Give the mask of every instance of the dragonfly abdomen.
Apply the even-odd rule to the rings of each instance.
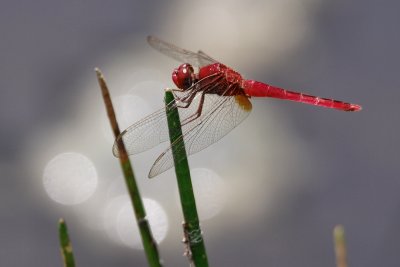
[[[316,96],[306,94],[287,90],[259,82],[250,80],[244,81],[242,86],[247,96],[262,97],[269,97],[293,101],[323,107],[336,109],[344,111],[357,111],[361,110],[361,106],[354,104],[327,98],[323,98]]]

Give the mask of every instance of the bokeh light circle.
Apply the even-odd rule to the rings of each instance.
[[[49,161],[45,167],[43,175],[43,184],[46,191],[50,198],[59,203],[66,205],[72,205],[82,203],[91,197],[95,191],[98,183],[98,178],[95,166],[87,157],[79,153],[72,152],[68,152],[57,155]]]
[[[210,219],[217,215],[222,210],[226,203],[227,185],[218,174],[211,170],[207,168],[195,168],[191,170],[192,183],[195,196],[196,200],[196,204],[200,219],[205,220]]]
[[[118,214],[116,225],[119,237],[123,244],[130,247],[137,249],[143,249],[142,243],[135,217],[134,217],[132,205],[131,205],[130,201],[125,203],[121,209]],[[163,241],[167,234],[169,225],[166,213],[159,203],[154,200],[145,198],[144,197],[143,201],[147,216],[151,229],[153,236],[157,243],[159,243]]]
[[[116,97],[114,101],[117,112],[118,121],[122,128],[125,128],[129,126],[140,119],[149,114],[151,110],[147,102],[143,98],[136,95],[130,94],[126,94],[128,95],[124,95]]]
[[[115,109],[116,116],[121,130],[125,129],[142,118],[151,113],[151,109],[147,101],[146,102],[143,98],[133,94],[127,94],[118,96],[113,99],[113,105]],[[107,116],[102,116],[102,127],[106,138],[112,143],[114,142],[114,136],[111,129]]]
[[[121,244],[121,241],[118,235],[117,226],[116,228],[117,223],[117,220],[119,212],[125,205],[130,204],[130,199],[128,195],[127,194],[123,194],[110,199],[104,207],[103,214],[103,222],[104,228],[106,231],[108,237],[113,241],[118,244]]]

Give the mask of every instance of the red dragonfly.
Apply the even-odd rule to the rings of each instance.
[[[249,100],[252,97],[269,97],[288,100],[318,106],[345,111],[361,111],[361,106],[349,103],[291,91],[256,81],[243,79],[239,73],[212,58],[201,51],[197,53],[183,49],[152,36],[148,36],[147,40],[151,47],[172,58],[184,63],[174,70],[172,74],[172,79],[178,89],[172,89],[176,100],[165,104],[170,108],[179,108],[183,135],[157,158],[149,173],[149,179],[167,170],[173,166],[172,146],[178,149],[186,148],[186,152],[190,155],[200,151],[219,140],[245,119],[250,113],[252,106]],[[137,154],[168,140],[168,129],[165,108],[162,108],[130,126],[118,136],[113,148],[113,154],[118,157],[117,142],[122,139],[126,147],[128,154]],[[195,73],[193,66],[199,67],[199,72]]]

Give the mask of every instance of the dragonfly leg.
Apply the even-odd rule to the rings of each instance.
[[[177,104],[176,106],[179,108],[188,108],[190,106],[191,102],[183,102],[178,99],[174,100],[178,103]]]
[[[175,99],[179,99],[179,96],[174,92],[183,92],[183,90],[181,89],[170,89],[170,90],[172,93]]]
[[[205,92],[204,90],[201,94],[201,95],[198,107],[196,112],[183,120],[182,123],[182,125],[185,125],[195,120],[201,116],[204,102],[205,98]]]
[[[191,104],[193,100],[196,96],[197,92],[196,91],[192,91],[194,92],[189,95],[181,98],[179,98],[179,95],[176,99],[177,103],[178,102],[177,106],[180,108],[188,108]]]
[[[189,107],[196,94],[197,93],[192,94],[182,97],[181,97],[174,92],[182,92],[185,90],[179,89],[171,89],[171,91],[174,97],[177,104],[177,107],[181,108],[185,108]],[[182,104],[183,102],[183,106]]]

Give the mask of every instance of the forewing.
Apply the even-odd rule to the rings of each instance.
[[[140,153],[149,149],[167,140],[168,140],[168,132],[166,116],[164,107],[146,117],[133,124],[125,130],[119,135],[114,143],[113,148],[113,152],[114,156],[119,157],[118,142],[123,141],[128,154],[130,155]]]
[[[197,119],[197,123],[191,128],[186,129],[181,137],[177,140],[163,153],[158,157],[151,169],[149,175],[149,179],[167,170],[173,166],[174,162],[173,163],[172,147],[177,150],[178,153],[186,149],[187,155],[191,155],[204,149],[210,145],[216,142],[232,130],[247,117],[251,110],[251,103],[243,95],[240,102],[235,96],[229,96],[207,95],[204,105],[202,115]],[[179,161],[183,159],[178,159]]]
[[[152,148],[159,144],[169,140],[166,111],[165,107],[164,107],[131,125],[118,136],[113,146],[113,152],[114,156],[119,157],[118,142],[123,141],[128,154],[129,155],[137,154]],[[179,109],[180,117],[182,121],[196,113],[198,105],[196,103],[197,96],[192,102],[190,106],[186,108],[178,108],[177,105],[174,101],[167,104],[169,109]],[[193,94],[193,90],[188,90],[183,92],[176,91],[175,94],[178,98],[186,98]],[[182,126],[183,131],[187,131],[189,129],[194,127],[197,121],[192,121]]]
[[[153,36],[147,36],[147,40],[150,46],[164,54],[174,59],[183,63],[189,63],[196,67],[200,67],[214,63],[216,63],[216,61],[204,53],[202,52],[197,53],[181,48],[169,43],[157,38]]]
[[[202,65],[200,66],[205,66],[210,64],[217,63],[218,61],[214,59],[201,50],[199,50],[197,54],[201,57],[199,57],[199,63]]]

